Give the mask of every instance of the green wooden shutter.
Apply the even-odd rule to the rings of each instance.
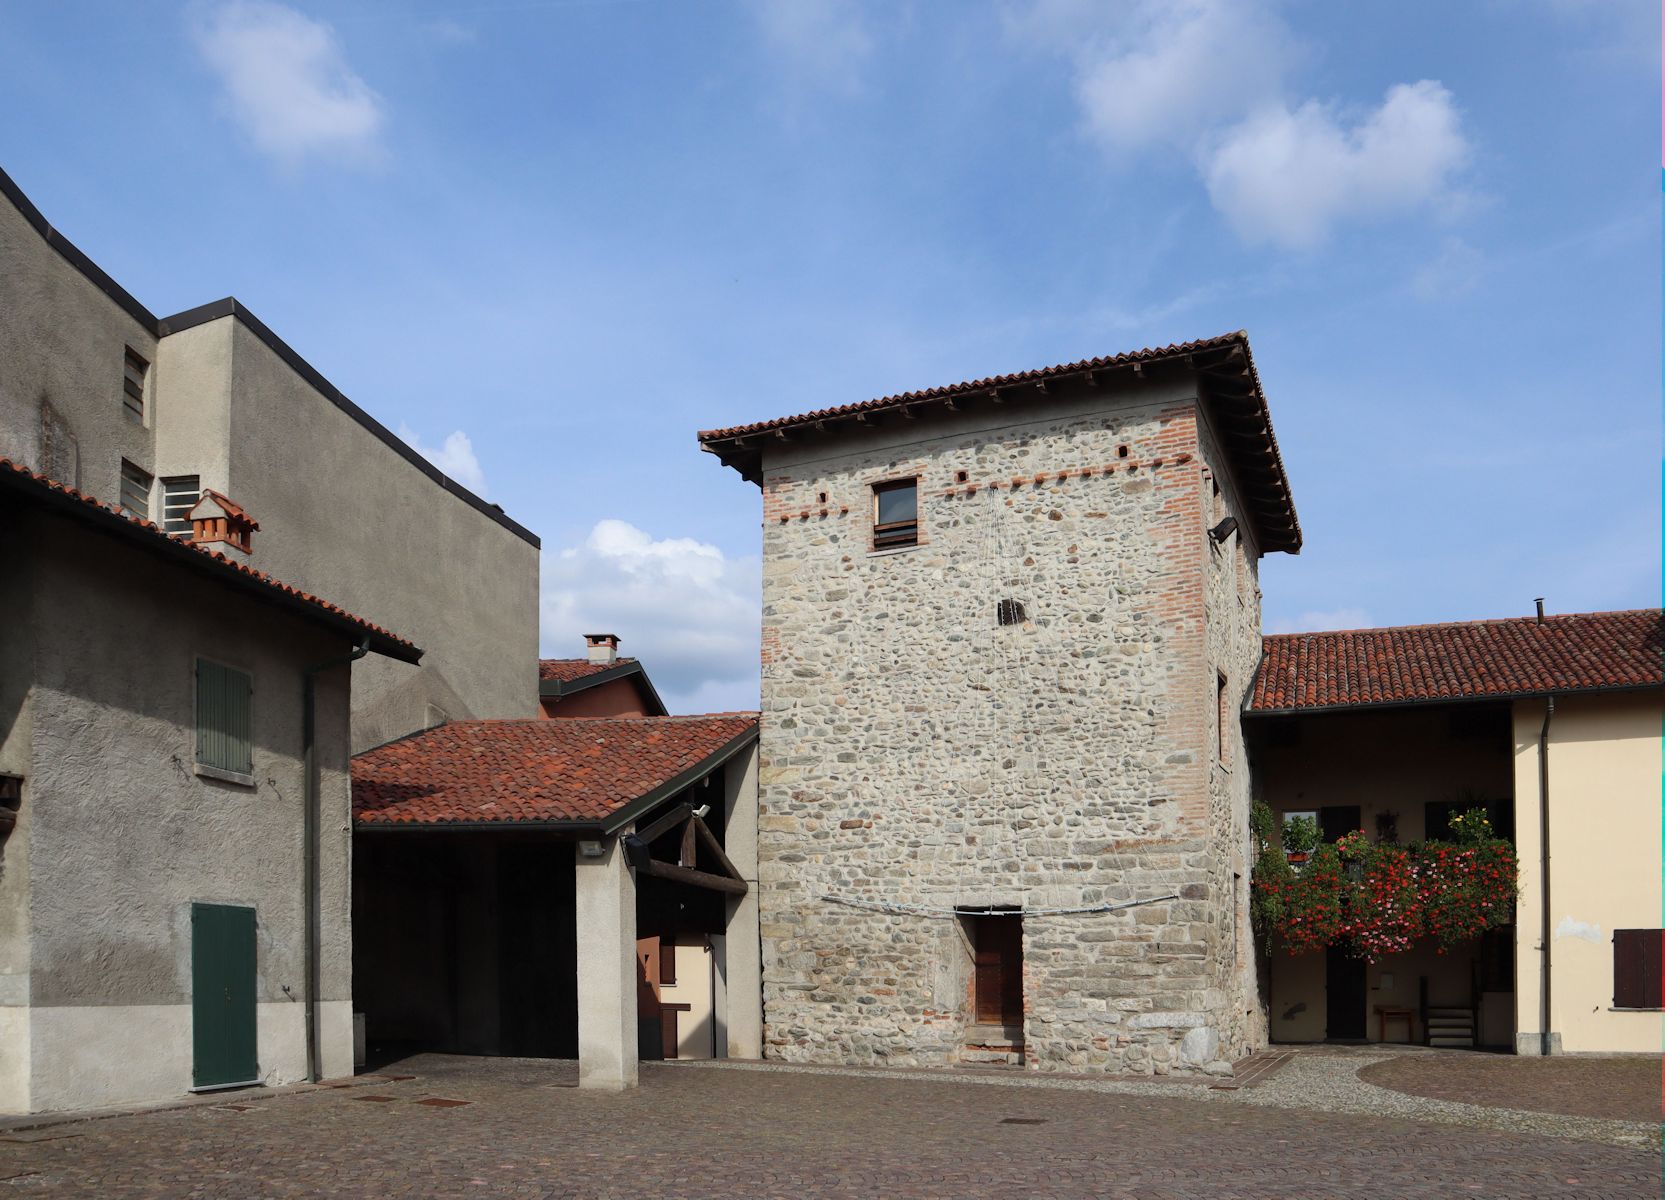
[[[197,659],[196,684],[197,763],[244,775],[252,773],[251,745],[252,679],[248,674],[205,659]]]

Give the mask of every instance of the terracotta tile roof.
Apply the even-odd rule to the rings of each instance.
[[[721,429],[699,432],[701,446],[754,482],[761,482],[760,447],[755,435],[783,430],[817,431],[829,423],[901,410],[922,417],[931,412],[931,403],[1091,372],[1119,370],[1171,362],[1196,370],[1210,383],[1207,391],[1217,430],[1250,499],[1250,506],[1263,549],[1298,552],[1302,537],[1288,482],[1245,331],[925,389]]]
[[[1267,636],[1247,711],[1261,713],[1598,690],[1665,686],[1665,609],[1640,610],[1547,616],[1541,623],[1533,617],[1421,626]]]
[[[636,662],[635,658],[621,657],[611,663],[594,663],[585,658],[563,659],[539,659],[539,679],[547,681],[568,682]]]
[[[221,552],[166,532],[162,527],[35,472],[8,459],[0,458],[0,484],[70,515],[94,523],[109,532],[123,534],[159,552],[170,554],[178,560],[304,613],[370,636],[372,650],[411,662],[417,662],[423,653],[413,643],[328,601],[294,587]]]
[[[361,826],[387,826],[543,822],[604,822],[631,804],[699,768],[738,741],[756,735],[756,713],[724,713],[704,716],[463,721],[439,726],[360,754],[352,762],[354,822]]]

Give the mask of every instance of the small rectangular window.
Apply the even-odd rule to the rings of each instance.
[[[163,478],[163,524],[166,532],[177,534],[191,534],[192,528],[188,515],[199,499],[201,491],[200,477],[192,475]]]
[[[252,774],[251,746],[252,730],[252,678],[249,674],[200,657],[196,663],[196,723],[197,733],[196,762],[201,765],[245,776]]]
[[[677,942],[675,936],[661,938],[659,957],[659,982],[661,986],[675,986],[677,982],[676,965]]]
[[[150,514],[150,491],[153,479],[150,474],[124,458],[121,463],[120,490],[120,504],[122,509],[130,515],[148,521]]]
[[[1227,677],[1221,672],[1217,677],[1216,697],[1217,741],[1219,762],[1225,766],[1230,766],[1230,721]]]
[[[913,479],[874,484],[874,512],[873,543],[875,549],[917,545],[918,537],[917,508],[917,481]]]
[[[139,423],[143,423],[145,415],[145,405],[144,386],[149,363],[129,346],[125,351],[123,395],[124,410],[128,416]]]
[[[1617,929],[1613,934],[1614,972],[1614,1007],[1628,1009],[1661,1009],[1662,1005],[1662,943],[1665,939],[1665,929]]]

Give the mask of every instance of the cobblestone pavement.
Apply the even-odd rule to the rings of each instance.
[[[1536,1057],[1452,1052],[1405,1054],[1365,1067],[1358,1075],[1367,1082],[1411,1095],[1568,1115],[1640,1122],[1658,1122],[1661,1114],[1661,1062],[1659,1056],[1591,1057],[1578,1056]]]
[[[570,1062],[418,1056],[388,1070],[409,1077],[261,1098],[241,1093],[220,1104],[0,1133],[0,1198],[46,1196],[151,1197],[428,1196],[606,1197],[1041,1196],[1240,1197],[1659,1196],[1660,1160],[1652,1151],[1581,1138],[1459,1127],[1431,1130],[1421,1120],[1284,1107],[1263,1101],[1305,1061],[1348,1064],[1344,1057],[1315,1055],[1292,1063],[1264,1086],[1233,1093],[1169,1084],[1092,1087],[1034,1079],[731,1067],[643,1066],[641,1089],[620,1096],[578,1091]]]

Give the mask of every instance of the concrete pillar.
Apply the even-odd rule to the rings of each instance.
[[[763,1026],[757,840],[759,747],[754,743],[748,750],[729,760],[724,769],[725,809],[724,849],[750,888],[744,896],[727,898],[725,937],[712,939],[717,978],[718,1050],[725,1058],[762,1058]]]
[[[619,837],[607,838],[602,857],[585,857],[581,845],[575,856],[579,1069],[579,1087],[616,1091],[637,1086],[638,1074],[635,884]]]

